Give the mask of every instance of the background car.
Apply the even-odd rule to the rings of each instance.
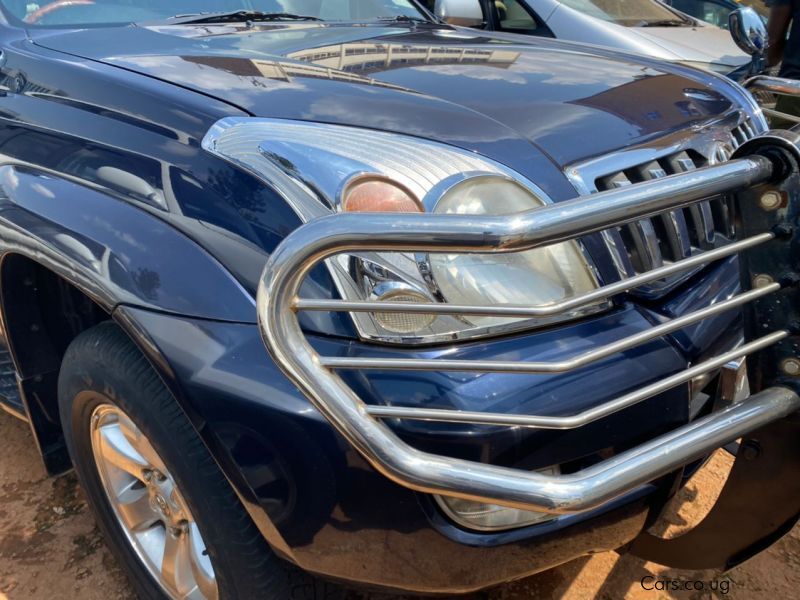
[[[766,24],[768,18],[769,10],[765,3],[758,0],[752,0],[748,2],[740,2],[736,0],[664,0],[664,3],[686,14],[714,25],[723,29],[729,29],[729,14],[743,6],[749,6],[755,10]]]
[[[437,15],[452,24],[516,33],[545,36],[610,47],[667,60],[689,64],[726,75],[750,62],[750,57],[738,48],[727,31],[682,13],[655,0],[630,0],[620,1],[598,0],[436,0],[433,7]]]

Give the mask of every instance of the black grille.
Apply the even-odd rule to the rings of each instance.
[[[610,240],[613,248],[622,245],[627,256],[618,258],[627,259],[625,271],[639,273],[651,270],[692,255],[699,251],[719,246],[730,240],[734,233],[733,203],[726,197],[714,197],[702,203],[617,228],[618,240]],[[749,122],[745,121],[731,131],[729,144],[716,146],[712,156],[707,157],[692,149],[674,153],[597,178],[593,183],[597,191],[604,191],[695,169],[710,163],[722,162],[730,158],[732,151],[757,134]],[[658,284],[639,290],[646,294],[668,287],[675,280],[666,280]]]

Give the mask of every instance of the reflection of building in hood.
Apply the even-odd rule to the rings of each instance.
[[[365,73],[432,64],[488,64],[505,69],[515,63],[521,54],[515,51],[460,47],[367,43],[360,43],[346,43],[304,50],[291,53],[287,57],[346,72],[360,71]]]
[[[455,64],[487,64],[506,69],[518,60],[520,53],[506,50],[488,50],[473,48],[437,46],[415,46],[391,44],[346,43],[294,52],[288,55],[294,61],[284,61],[212,56],[184,57],[186,61],[219,69],[243,77],[264,77],[273,80],[290,82],[295,78],[315,78],[376,86],[398,90],[409,91],[403,87],[383,82],[355,72],[369,73],[430,64],[444,65]]]
[[[370,78],[330,68],[297,62],[223,57],[184,57],[188,61],[200,65],[204,65],[226,71],[232,74],[243,77],[263,78],[290,83],[296,78],[312,78],[375,86],[403,91],[410,91],[405,88]]]

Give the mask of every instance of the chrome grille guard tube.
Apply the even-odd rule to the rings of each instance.
[[[595,507],[635,487],[667,473],[751,431],[800,409],[800,398],[788,387],[774,387],[575,474],[548,475],[431,454],[408,446],[382,421],[385,417],[547,428],[576,428],[717,368],[732,358],[758,351],[789,336],[787,331],[774,331],[726,355],[715,357],[667,379],[577,415],[562,417],[511,415],[371,406],[364,403],[335,371],[341,368],[419,369],[509,372],[569,371],[598,358],[638,345],[707,317],[779,291],[783,283],[775,282],[743,293],[727,301],[675,319],[563,363],[502,362],[417,360],[343,359],[319,356],[303,334],[296,315],[302,310],[381,310],[459,314],[530,316],[566,310],[623,292],[663,275],[648,272],[556,305],[533,307],[511,306],[480,307],[437,304],[379,306],[375,303],[299,299],[300,286],[314,265],[336,254],[357,251],[381,251],[475,253],[516,252],[571,239],[697,202],[710,196],[738,191],[783,176],[786,150],[780,139],[778,154],[765,152],[669,177],[504,216],[478,217],[460,215],[342,214],[325,217],[301,226],[281,243],[268,261],[258,290],[257,307],[263,340],[275,361],[329,422],[378,470],[401,485],[420,491],[551,513],[575,512]],[[774,240],[775,234],[767,231],[702,255],[706,263]],[[695,265],[702,259],[695,256],[662,268],[673,272]]]
[[[796,124],[800,124],[800,115],[795,115],[780,111],[764,106],[766,100],[765,96],[773,95],[782,96],[800,96],[800,81],[779,77],[775,77],[764,75],[759,75],[749,79],[743,83],[743,86],[755,95],[762,105],[762,110],[766,115],[778,118]]]

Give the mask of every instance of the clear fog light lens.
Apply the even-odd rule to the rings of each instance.
[[[407,334],[417,333],[429,327],[437,317],[432,314],[377,312],[372,314],[374,319],[386,330],[394,333]],[[371,300],[391,302],[420,303],[432,302],[430,298],[423,293],[411,287],[398,283],[388,283],[377,286],[373,292]]]
[[[518,528],[548,521],[555,519],[559,515],[524,510],[452,497],[436,495],[435,499],[445,514],[462,527],[475,530],[488,531]],[[538,471],[543,474],[554,475],[560,473],[559,467]]]

